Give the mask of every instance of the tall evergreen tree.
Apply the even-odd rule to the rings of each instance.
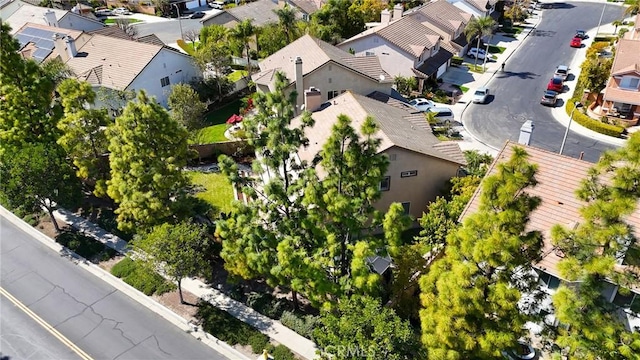
[[[188,180],[181,170],[186,164],[188,156],[187,131],[168,115],[167,111],[146,95],[144,91],[140,91],[135,102],[130,102],[108,131],[110,158],[111,178],[107,183],[107,193],[120,206],[116,209],[118,226],[121,230],[130,231],[137,228],[146,229],[166,221],[174,220],[175,210],[182,205]]]
[[[539,205],[539,199],[528,195],[524,190],[536,185],[535,174],[537,166],[527,163],[527,153],[521,148],[514,148],[514,153],[508,161],[499,165],[496,173],[484,180],[479,210],[465,219],[461,227],[448,236],[444,257],[434,262],[426,275],[420,279],[422,309],[420,313],[422,328],[422,338],[431,359],[489,359],[499,357],[501,350],[511,347],[527,331],[522,327],[529,318],[518,305],[524,294],[536,294],[537,282],[532,274],[531,262],[538,258],[541,245],[541,234],[536,231],[526,231],[529,213]]]
[[[32,60],[24,59],[18,52],[20,46],[18,42],[10,33],[10,27],[5,21],[0,26],[0,97],[2,104],[0,108],[0,157],[10,148],[18,148],[28,143],[54,143],[59,135],[56,125],[60,115],[52,105],[54,90],[54,83],[49,73],[43,71],[37,63]]]
[[[640,352],[640,334],[628,332],[619,320],[618,308],[604,299],[602,295],[606,279],[624,288],[637,285],[640,279],[633,265],[624,267],[616,266],[624,261],[633,264],[639,260],[627,258],[627,249],[637,241],[632,229],[626,222],[629,215],[636,211],[640,193],[640,134],[633,134],[623,148],[604,154],[599,161],[590,171],[577,193],[578,198],[587,204],[580,210],[584,221],[575,229],[567,229],[559,225],[552,229],[553,243],[565,255],[558,268],[565,279],[578,282],[579,286],[561,285],[553,298],[556,315],[561,324],[568,325],[559,327],[556,341],[559,345],[568,349],[571,356],[584,359],[637,359]]]
[[[96,95],[89,83],[85,82],[80,82],[74,79],[65,79],[57,88],[64,111],[63,117],[58,124],[58,128],[63,132],[57,143],[62,146],[72,160],[77,169],[76,173],[79,178],[94,184],[94,193],[98,196],[106,195],[106,182],[109,176],[109,166],[105,156],[108,144],[105,127],[111,124],[112,120],[104,109],[91,108],[95,101]]]

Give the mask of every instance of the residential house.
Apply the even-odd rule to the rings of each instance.
[[[103,0],[105,5],[109,8],[117,8],[124,7],[133,11],[146,14],[152,15],[156,15],[156,2],[152,0]],[[184,1],[174,0],[169,0],[167,4],[176,4],[180,9],[181,13],[187,9]],[[171,7],[171,5],[167,5]]]
[[[465,12],[444,0],[435,0],[406,12],[405,16],[409,16],[413,17],[442,36],[442,47],[446,50],[458,56],[462,56],[466,53],[468,44],[464,30],[467,24],[472,19],[472,14]]]
[[[630,31],[625,34],[625,38],[627,39],[636,40],[640,40],[640,13],[639,13],[635,16],[633,25]]]
[[[263,26],[270,23],[278,23],[278,17],[274,11],[282,7],[287,3],[291,6],[295,6],[294,2],[289,2],[274,0],[256,0],[258,1],[248,3],[244,5],[238,6],[221,11],[204,18],[200,21],[204,27],[216,24],[225,26],[232,29],[236,24],[248,19],[252,20],[252,24],[258,26]],[[300,19],[302,19],[304,12],[297,11],[296,16]],[[298,6],[294,8],[298,11]]]
[[[268,92],[274,89],[275,72],[283,71],[290,82],[289,89],[297,91],[298,97],[296,105],[300,108],[303,104],[303,97],[304,89],[314,87],[320,91],[323,102],[334,98],[348,90],[361,94],[368,94],[377,90],[390,95],[393,78],[383,70],[377,56],[357,57],[334,46],[309,35],[305,35],[258,63],[261,71],[251,76],[259,91]]]
[[[196,77],[201,76],[191,57],[171,48],[155,43],[152,38],[145,38],[147,42],[135,41],[117,37],[28,23],[17,31],[16,37],[20,43],[22,55],[40,62],[55,58],[59,58],[76,74],[77,78],[91,83],[96,90],[101,89],[120,91],[130,91],[145,90],[148,95],[155,97],[158,103],[166,107],[171,85],[190,81]]]
[[[445,0],[455,6],[461,10],[472,15],[477,18],[485,16],[490,16],[494,12],[495,8],[496,0]]]
[[[551,239],[551,231],[553,226],[557,224],[571,228],[584,221],[580,213],[580,208],[586,204],[575,197],[576,192],[580,187],[582,181],[588,177],[588,171],[594,164],[585,161],[532,147],[528,147],[512,142],[507,142],[496,158],[486,176],[496,173],[498,165],[509,160],[514,151],[514,147],[523,147],[529,156],[527,161],[538,166],[536,175],[537,185],[524,191],[531,195],[539,197],[541,201],[540,206],[530,214],[527,230],[539,230],[543,236],[543,244],[541,260],[533,264],[538,274],[541,287],[549,294],[553,294],[561,283],[570,283],[560,272],[558,266],[563,256],[562,252],[553,246]],[[608,282],[603,295],[607,300],[624,308],[630,329],[640,326],[640,287],[631,288],[631,294],[622,294],[618,285]],[[481,186],[475,193],[461,216],[462,220],[477,211],[480,205],[480,195],[482,191]],[[640,210],[636,209],[634,213],[627,218],[627,222],[632,228],[635,234],[640,228]],[[627,259],[621,259],[618,264],[619,268],[627,266]],[[632,247],[637,255],[640,250],[637,241]]]
[[[306,21],[310,20],[310,16],[321,8],[325,1],[323,0],[287,0],[287,3],[296,8],[301,14],[302,19]]]
[[[451,52],[441,47],[441,35],[423,24],[414,17],[402,16],[403,9],[401,3],[394,6],[393,21],[391,21],[391,13],[386,9],[382,12],[380,25],[371,28],[339,44],[339,48],[353,53],[357,56],[378,56],[383,69],[392,76],[417,77],[423,80],[432,76],[437,79],[445,72],[453,55]]]
[[[624,39],[620,39],[617,44],[614,61],[612,65],[611,74],[603,93],[600,113],[612,120],[620,123],[624,123],[628,125],[637,125],[640,115],[640,40]]]
[[[317,91],[310,89],[305,92],[305,107],[312,112],[311,116],[315,121],[314,127],[307,128],[305,135],[309,140],[309,146],[299,149],[298,156],[299,160],[311,163],[321,150],[324,144],[331,134],[331,130],[339,115],[347,115],[352,121],[352,125],[358,132],[367,116],[372,116],[380,128],[375,136],[381,139],[379,153],[385,154],[389,159],[389,167],[381,184],[382,197],[374,206],[381,211],[386,211],[393,202],[400,202],[407,213],[415,219],[420,218],[428,203],[435,200],[448,180],[458,175],[460,167],[465,164],[464,156],[456,142],[442,142],[438,140],[425,120],[424,115],[384,103],[369,97],[349,91],[337,96],[329,102],[323,103]],[[301,118],[296,118],[293,123],[299,122]]]
[[[29,23],[45,25],[52,27],[82,31],[90,31],[99,29],[106,26],[94,18],[86,17],[67,10],[54,9],[31,5],[20,1],[11,1],[0,5],[0,18],[11,26],[11,33],[15,34],[18,29],[22,28],[25,24]]]

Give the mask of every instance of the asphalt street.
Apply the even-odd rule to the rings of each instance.
[[[465,127],[483,142],[500,149],[507,140],[518,140],[520,127],[527,120],[533,120],[535,127],[530,145],[555,152],[559,151],[566,128],[554,119],[550,109],[539,104],[540,99],[557,66],[561,64],[570,64],[576,49],[570,47],[569,42],[578,28],[588,30],[597,26],[603,7],[603,3],[590,3],[586,2],[564,3],[556,2],[553,9],[543,10],[542,20],[534,32],[527,37],[516,52],[506,61],[505,72],[498,72],[488,85],[494,95],[487,105],[471,104],[465,112]],[[563,154],[577,158],[584,151],[584,160],[596,162],[604,151],[615,147],[570,131]],[[608,23],[621,18],[622,7],[607,4],[602,23]],[[565,92],[572,92],[577,80],[574,76],[570,75],[565,83]],[[560,100],[557,106],[565,106]]]
[[[0,216],[0,286],[70,341],[94,359],[226,359],[220,354],[90,273],[76,266],[72,260],[51,250]],[[31,358],[46,359],[75,359],[74,354],[65,357],[65,351],[58,346],[50,349],[52,356],[22,356],[32,346],[31,353],[41,354],[43,344],[47,344],[52,339],[41,339],[39,330],[31,329],[28,322],[23,325],[13,321],[20,321],[20,315],[11,313],[11,303],[2,296],[2,356],[11,359]]]
[[[28,316],[4,297],[0,297],[0,359],[4,360],[33,359],[81,359],[78,355],[47,331],[33,319]]]

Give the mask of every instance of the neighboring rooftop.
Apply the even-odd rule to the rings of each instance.
[[[53,54],[52,58],[57,56],[53,38],[55,34],[66,35],[76,40],[82,35],[82,31],[60,28],[55,28],[43,25],[32,23],[27,23],[13,34],[20,44],[20,51],[23,56],[27,58],[31,58],[40,63]]]
[[[619,39],[615,54],[615,56],[611,71],[612,76],[609,79],[607,85],[604,90],[604,98],[605,100],[631,104],[640,105],[640,92],[637,91],[620,88],[621,76],[626,74],[640,76],[640,44],[640,40],[623,39]]]
[[[537,230],[542,233],[544,241],[542,259],[534,266],[559,278],[563,278],[559,273],[558,264],[562,259],[562,254],[552,246],[550,232],[553,226],[557,224],[567,227],[572,227],[584,221],[580,213],[581,207],[587,204],[577,199],[575,193],[580,187],[583,180],[587,178],[589,169],[594,165],[592,163],[540,149],[521,145],[514,142],[507,142],[494,161],[487,173],[487,177],[497,172],[497,165],[510,159],[516,146],[524,148],[529,156],[527,162],[538,165],[538,170],[535,176],[537,186],[524,190],[532,196],[538,196],[541,200],[540,206],[530,214],[527,230]],[[460,218],[461,220],[477,211],[480,204],[481,185],[476,191]],[[640,210],[636,210],[627,220],[628,224],[632,227],[634,232],[640,228]]]
[[[458,145],[454,142],[442,142],[437,139],[425,119],[424,114],[406,111],[394,106],[383,103],[374,99],[348,91],[329,101],[329,102],[319,110],[312,113],[312,117],[315,121],[315,125],[307,130],[307,136],[310,140],[308,147],[300,150],[298,154],[301,160],[312,161],[321,150],[325,140],[330,136],[332,128],[339,115],[345,115],[352,119],[352,128],[359,130],[367,116],[371,115],[377,123],[380,129],[376,135],[381,141],[379,151],[381,152],[395,146],[462,165],[466,163],[464,157]],[[300,120],[296,118],[294,123]]]
[[[74,19],[77,21],[81,21],[93,24],[93,28],[103,27],[105,25],[96,20],[76,14],[66,10],[55,9],[31,5],[20,1],[9,3],[13,6],[18,5],[12,13],[3,20],[11,26],[13,34],[27,23],[31,23],[43,25],[49,25],[45,19],[45,13],[52,12],[55,14],[55,19],[58,23],[64,18],[70,18],[69,23],[73,24]],[[89,30],[87,29],[74,28],[77,30]]]
[[[310,0],[289,0],[289,1],[302,11],[307,14],[309,15],[319,10],[318,2]]]
[[[87,33],[91,34],[95,34],[107,36],[121,39],[130,40],[161,46],[166,45],[154,34],[137,37],[133,37],[126,33],[124,30],[117,26],[109,26],[107,27],[87,32]]]
[[[405,14],[408,16],[417,16],[419,21],[424,22],[423,18],[427,19],[433,24],[440,28],[449,32],[455,32],[462,25],[466,25],[472,17],[472,15],[465,12],[444,0],[438,0],[429,2],[422,6],[416,7]]]
[[[252,20],[253,25],[258,26],[262,26],[269,23],[278,23],[278,17],[274,11],[280,8],[277,1],[271,0],[259,0],[254,2],[250,2],[243,5],[224,10],[216,13],[211,16],[203,18],[200,22],[204,23],[211,19],[212,19],[225,13],[229,14],[239,22],[248,19]]]
[[[305,35],[260,62],[260,66],[261,72],[253,75],[254,81],[259,84],[270,84],[276,71],[283,71],[291,83],[295,81],[294,64],[295,57],[301,57],[303,61],[303,76],[319,68],[330,61],[339,64],[370,78],[379,81],[392,82],[393,80],[390,75],[383,70],[377,57],[373,56],[365,57],[357,57],[330,44],[309,35]]]

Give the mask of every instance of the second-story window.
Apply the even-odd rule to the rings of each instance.
[[[169,77],[163,77],[165,78],[161,78],[161,86],[163,87],[165,87],[171,84],[170,83]]]
[[[624,76],[621,81],[620,84],[620,88],[629,89],[637,89],[640,84],[640,78],[628,76]]]

